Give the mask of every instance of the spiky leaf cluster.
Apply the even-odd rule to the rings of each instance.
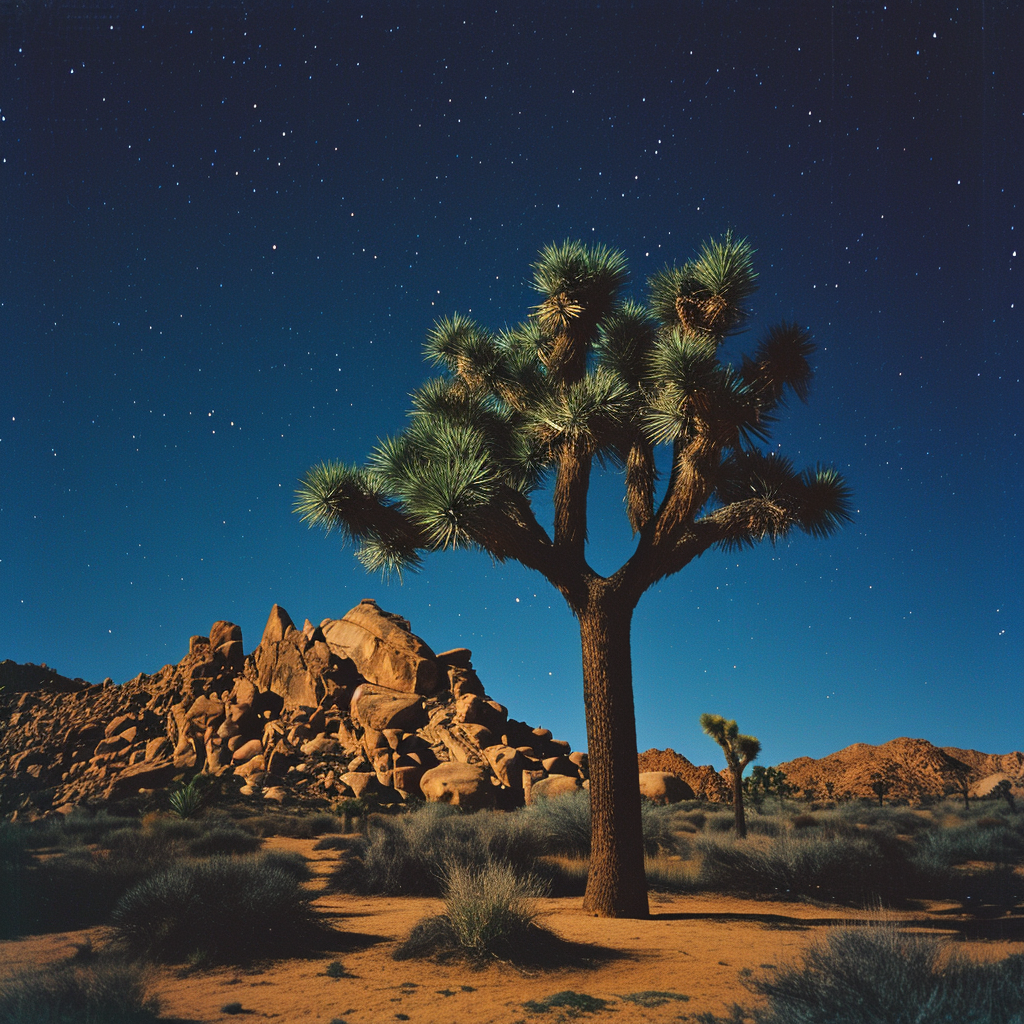
[[[593,461],[617,468],[624,473],[626,515],[639,539],[634,554],[620,571],[637,593],[713,545],[735,546],[783,536],[795,528],[823,537],[849,518],[850,491],[830,467],[798,472],[784,459],[759,451],[788,392],[807,399],[813,346],[804,328],[784,323],[771,328],[738,367],[721,361],[719,343],[749,321],[748,300],[756,288],[750,245],[728,236],[705,244],[698,256],[680,268],[667,268],[649,280],[649,307],[621,296],[628,278],[622,253],[571,241],[544,249],[534,265],[534,284],[544,297],[524,322],[495,333],[459,313],[438,321],[426,338],[425,357],[442,372],[414,393],[407,429],[380,443],[363,469],[330,462],[310,469],[298,492],[297,510],[310,525],[340,528],[368,568],[400,571],[417,565],[422,551],[466,547],[483,549],[497,559],[514,558],[546,575],[568,597],[585,572],[586,506]],[[529,496],[546,481],[554,482],[555,530],[551,535],[535,519]],[[658,445],[671,448],[671,471],[660,496],[654,456]]]

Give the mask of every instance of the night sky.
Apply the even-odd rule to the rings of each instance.
[[[1021,295],[1016,271],[1024,104],[1014,60],[1024,21],[1016,2],[791,2],[303,3],[31,4],[0,0],[0,374],[0,658],[49,664],[65,675],[120,681],[180,659],[217,618],[238,622],[250,652],[275,601],[298,622],[340,616],[366,596],[403,615],[434,650],[467,645],[488,692],[514,715],[585,748],[578,628],[560,597],[542,577],[475,553],[433,555],[401,585],[367,575],[336,537],[308,530],[292,510],[297,479],[320,459],[361,462],[379,438],[403,427],[408,394],[431,373],[420,352],[435,318],[461,311],[496,329],[521,320],[536,301],[529,268],[542,246],[575,237],[623,250],[631,267],[630,295],[643,299],[648,276],[730,228],[756,246],[755,331],[727,343],[737,358],[768,323],[789,318],[809,326],[818,345],[810,403],[790,405],[773,440],[798,466],[834,463],[855,490],[855,522],[824,542],[803,535],[740,553],[711,552],[644,596],[633,623],[639,749],[670,746],[701,764],[722,759],[697,722],[702,711],[723,714],[763,741],[763,764],[906,736],[998,753],[1024,747]],[[612,572],[630,551],[619,480],[611,474],[593,487],[591,564]],[[550,524],[550,493],[534,502]]]

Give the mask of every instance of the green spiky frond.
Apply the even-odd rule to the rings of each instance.
[[[771,328],[752,357],[744,357],[740,373],[747,386],[757,395],[762,409],[769,410],[785,402],[785,391],[787,387],[802,401],[806,402],[813,373],[809,361],[815,347],[808,331],[796,324],[783,322]]]
[[[310,527],[320,527],[329,533],[339,527],[349,538],[357,538],[374,529],[376,505],[385,499],[369,475],[364,469],[335,461],[321,462],[310,469],[301,480],[293,508]]]
[[[345,539],[356,543],[358,558],[369,568],[401,576],[404,570],[417,568],[421,561],[417,549],[423,545],[423,538],[397,505],[381,491],[371,471],[337,462],[323,462],[310,469],[300,482],[296,497],[295,510],[310,527],[320,527],[328,534],[338,528]]]
[[[561,245],[552,245],[543,250],[534,266],[534,286],[545,298],[531,313],[550,341],[539,352],[542,363],[554,378],[571,383],[583,376],[586,370],[587,358],[596,338],[597,327],[616,307],[620,291],[628,279],[627,265],[623,254],[601,246],[588,247],[579,242],[566,242]]]
[[[631,416],[634,404],[632,391],[618,375],[600,367],[571,386],[549,391],[543,400],[529,414],[527,420],[529,426],[543,442],[551,446],[565,441],[570,442],[580,450],[594,454],[611,444],[618,429]]]
[[[580,314],[574,311],[559,315],[557,309],[578,306],[590,310],[596,302],[600,308],[593,311],[595,320],[611,311],[620,292],[628,280],[628,266],[623,253],[601,245],[587,246],[578,241],[566,241],[560,245],[552,244],[542,250],[537,261],[533,264],[535,289],[553,303],[548,310],[543,312],[544,303],[539,307],[537,316],[542,325],[553,330],[560,330]]]
[[[728,449],[762,434],[757,406],[754,397],[736,372],[718,360],[714,342],[678,329],[660,338],[651,355],[646,382],[648,397],[642,425],[648,439],[655,444],[685,441],[699,437],[709,444]]]
[[[754,250],[745,239],[734,239],[728,231],[722,239],[706,242],[697,258],[679,267],[668,267],[651,277],[648,283],[651,307],[660,320],[667,325],[680,324],[688,331],[719,342],[742,327],[749,314],[745,304],[757,288],[752,259]]]
[[[730,549],[748,546],[765,539],[776,540],[796,528],[817,537],[829,536],[843,523],[852,519],[851,498],[849,488],[836,471],[828,466],[797,473],[788,459],[755,451],[733,452],[720,466],[716,478],[715,497],[722,505],[704,518],[703,523],[713,523],[722,530],[721,545]]]
[[[602,367],[610,370],[634,387],[638,387],[645,373],[648,359],[656,341],[656,321],[646,309],[635,302],[627,301],[607,317],[601,325],[598,341],[595,347]]]
[[[822,538],[833,534],[844,522],[851,522],[853,518],[853,506],[852,491],[839,473],[833,467],[819,466],[812,470],[806,470],[800,475],[804,487],[799,517],[801,530],[813,536]]]

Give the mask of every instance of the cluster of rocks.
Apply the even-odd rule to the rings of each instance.
[[[343,617],[297,628],[284,610],[274,605],[259,645],[246,657],[239,626],[216,621],[206,636],[193,636],[183,661],[116,686],[67,679],[44,667],[0,663],[0,684],[10,717],[0,735],[0,813],[66,811],[80,804],[144,796],[195,769],[236,782],[241,797],[323,804],[347,797],[373,797],[385,802],[419,797],[471,807],[516,806],[542,793],[549,795],[586,786],[587,758],[549,732],[510,718],[506,708],[488,697],[465,648],[435,654],[401,617],[383,611],[367,599]]]
[[[655,784],[654,776],[667,774],[679,779],[687,788],[688,794],[677,799],[701,799],[713,802],[732,802],[731,782],[727,780],[712,765],[696,766],[684,756],[669,748],[662,750],[653,748],[638,754],[638,765],[641,776],[643,795],[654,802],[660,802],[650,793],[644,791],[645,785],[649,789]],[[651,776],[650,782],[644,783],[645,776]]]

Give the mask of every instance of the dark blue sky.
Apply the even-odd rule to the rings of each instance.
[[[532,302],[529,265],[544,244],[576,237],[624,250],[639,299],[648,275],[730,228],[757,247],[756,324],[791,318],[809,326],[818,344],[811,401],[786,413],[774,440],[799,465],[833,462],[855,489],[857,520],[827,542],[801,537],[739,554],[711,553],[646,595],[634,621],[634,663],[640,748],[671,746],[702,764],[717,759],[697,720],[704,710],[726,715],[763,740],[765,763],[906,735],[999,753],[1024,744],[1021,316],[1016,261],[1023,104],[1012,57],[1024,20],[1012,3],[520,3],[159,4],[55,3],[19,11],[0,1],[0,206],[5,254],[0,271],[0,658],[49,663],[66,675],[121,680],[183,657],[190,637],[222,617],[239,623],[250,651],[275,601],[299,622],[339,616],[365,596],[405,616],[434,649],[468,645],[489,692],[514,714],[584,747],[578,632],[560,597],[542,578],[472,553],[434,556],[401,587],[367,575],[335,538],[308,531],[291,511],[297,479],[321,458],[361,461],[379,437],[402,428],[408,395],[429,373],[420,350],[435,317],[463,311],[495,329],[523,318]],[[595,486],[592,563],[610,572],[629,551],[617,479]]]

